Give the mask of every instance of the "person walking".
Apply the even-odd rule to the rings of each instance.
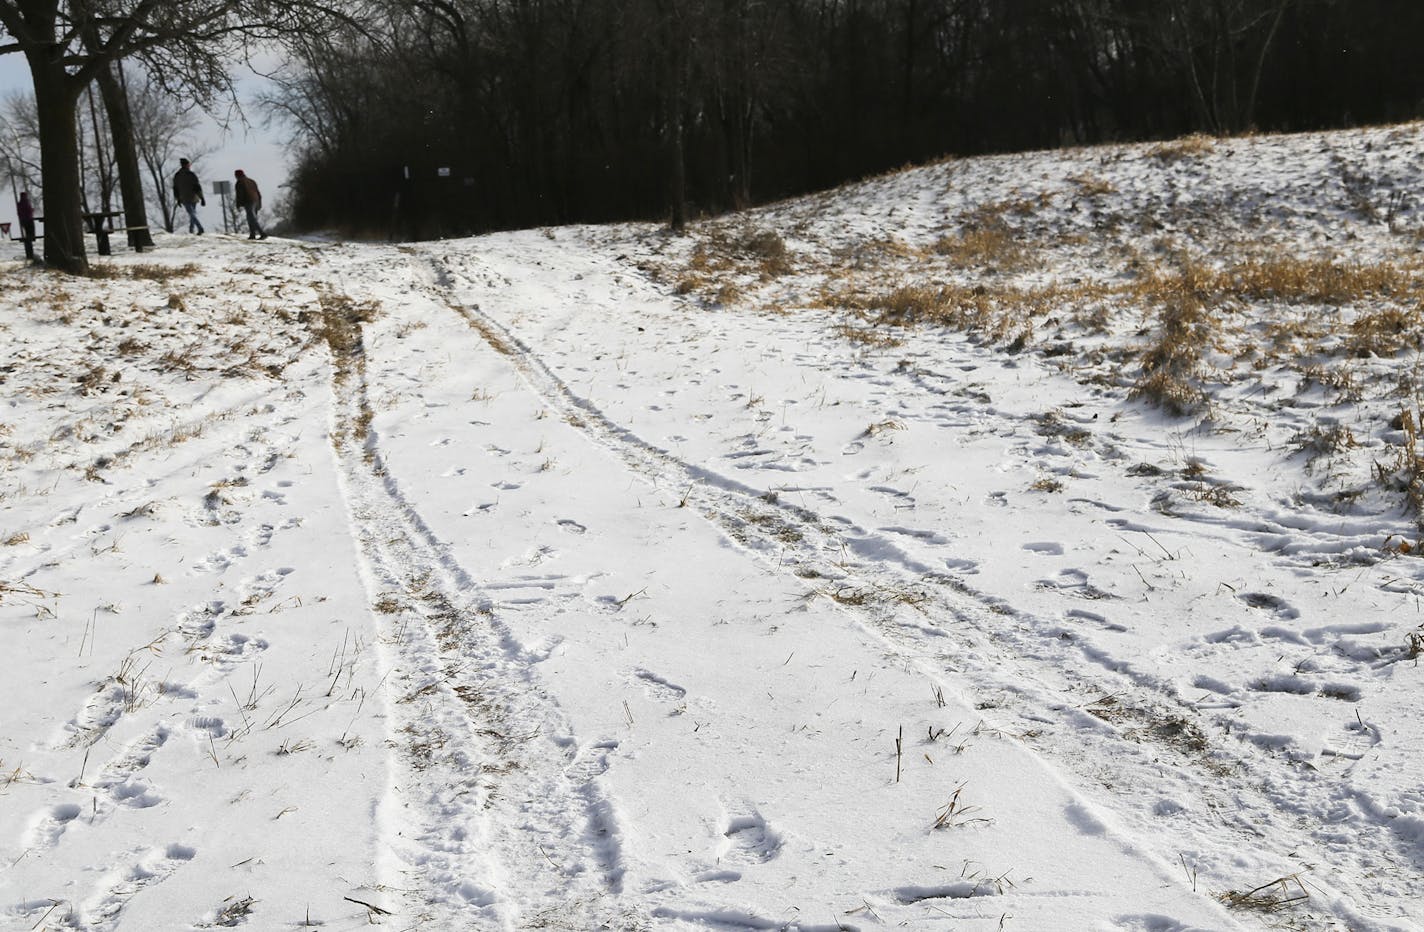
[[[34,243],[36,236],[36,224],[34,208],[28,192],[20,192],[16,206],[17,218],[19,223],[20,231],[27,259],[35,260]]]
[[[266,239],[267,235],[258,221],[257,214],[261,207],[261,194],[258,185],[241,170],[235,170],[235,206],[244,209],[249,229],[249,239]]]
[[[175,201],[186,209],[189,217],[189,234],[196,233],[201,236],[205,231],[197,215],[196,209],[198,205],[206,206],[201,183],[195,172],[191,169],[189,159],[183,157],[180,161],[180,168],[173,177],[173,190]]]

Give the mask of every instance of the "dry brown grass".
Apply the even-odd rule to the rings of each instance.
[[[1103,197],[1116,193],[1116,188],[1111,182],[1089,175],[1070,176],[1067,180],[1077,186],[1078,190],[1082,195],[1090,197]]]
[[[1297,453],[1306,456],[1306,468],[1309,472],[1318,459],[1337,456],[1344,452],[1359,446],[1357,439],[1349,428],[1340,424],[1318,424],[1307,430],[1297,433],[1291,440],[1291,446]]]
[[[81,374],[77,380],[82,395],[90,395],[102,391],[103,386],[112,378],[105,368],[100,365],[94,365]]]
[[[1274,913],[1297,905],[1309,899],[1309,895],[1298,876],[1294,874],[1282,877],[1247,891],[1228,891],[1219,895],[1218,899],[1232,909],[1246,909]]]
[[[869,347],[888,348],[899,346],[905,341],[900,337],[874,326],[855,326],[849,323],[843,323],[834,328],[836,333],[851,343]]]
[[[1159,143],[1147,151],[1150,156],[1164,162],[1169,162],[1198,158],[1211,153],[1215,150],[1216,138],[1198,133]]]
[[[120,264],[95,262],[89,266],[87,277],[102,280],[125,279],[164,282],[187,277],[197,273],[201,267],[193,263],[176,266],[170,266],[154,263]]]
[[[317,328],[319,335],[324,339],[335,356],[348,356],[361,345],[361,325],[373,321],[378,314],[378,305],[373,301],[359,302],[347,294],[324,291],[318,296],[322,313]]]
[[[1392,357],[1407,349],[1417,349],[1424,345],[1424,322],[1420,312],[1424,305],[1416,304],[1411,308],[1384,307],[1363,315],[1351,323],[1345,343],[1348,354],[1355,357]]]
[[[764,283],[788,274],[794,270],[793,257],[782,236],[774,231],[752,228],[733,230],[719,228],[713,230],[695,245],[685,267],[676,277],[674,288],[677,294],[697,297],[710,304],[726,306],[743,300],[745,289],[739,280],[750,279]]]
[[[1174,273],[1149,272],[1140,282],[1139,295],[1158,305],[1159,328],[1156,341],[1148,346],[1141,358],[1141,375],[1130,391],[1130,397],[1144,400],[1174,415],[1182,415],[1198,411],[1205,405],[1206,395],[1196,382],[1204,348],[1212,342],[1214,323],[1204,300],[1207,273],[1199,264],[1185,260]]]
[[[926,256],[925,251],[893,237],[872,239],[836,248],[832,255],[833,266],[858,270],[865,269],[879,271],[888,266],[923,260]]]
[[[935,244],[934,251],[957,265],[988,267],[996,269],[1017,269],[1024,264],[1027,252],[1011,229],[1003,226],[994,226],[967,230],[944,237]]]
[[[1355,371],[1347,365],[1325,366],[1318,365],[1306,367],[1300,370],[1304,387],[1318,385],[1335,392],[1339,400],[1353,402],[1361,400],[1364,396],[1364,389]]]
[[[1394,446],[1393,461],[1375,463],[1375,479],[1385,488],[1403,494],[1408,508],[1415,515],[1420,527],[1424,529],[1424,442],[1420,441],[1424,429],[1424,401],[1416,397],[1412,406],[1404,408],[1391,425],[1403,434],[1402,441]]]
[[[1014,271],[1024,267],[1032,255],[1026,237],[1016,229],[1010,219],[1010,215],[1029,217],[1044,204],[1045,195],[1037,199],[1004,200],[983,205],[962,217],[960,230],[942,237],[934,245],[933,252],[958,266],[983,267],[998,271]]]
[[[1219,281],[1213,282],[1214,290],[1244,300],[1279,301],[1291,304],[1312,303],[1340,305],[1371,297],[1386,297],[1410,293],[1418,294],[1420,287],[1418,270],[1392,263],[1363,264],[1326,257],[1277,257],[1269,259],[1247,259],[1221,271]]]
[[[919,325],[941,326],[968,332],[992,342],[1013,341],[1022,346],[1032,337],[1033,323],[1024,309],[1024,295],[1011,289],[989,289],[982,286],[906,284],[888,291],[867,293],[853,289],[822,291],[815,300],[815,306],[850,310],[870,319],[877,326],[911,327]]]

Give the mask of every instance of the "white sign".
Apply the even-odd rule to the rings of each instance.
[[[448,167],[440,167],[436,170],[439,177],[449,177],[451,174],[451,169]]]
[[[228,181],[214,181],[212,193],[219,195],[227,195],[231,194],[232,188],[232,182]]]

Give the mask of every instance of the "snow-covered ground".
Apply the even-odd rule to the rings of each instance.
[[[945,162],[697,226],[679,237],[653,225],[555,229],[408,246],[171,236],[153,253],[101,261],[106,277],[77,280],[4,265],[0,283],[0,928],[157,930],[206,928],[979,930],[1424,929],[1424,621],[1415,500],[1424,496],[1420,445],[1424,125],[1344,133],[1102,148]],[[1187,413],[1157,407],[1142,367],[1173,352]]]

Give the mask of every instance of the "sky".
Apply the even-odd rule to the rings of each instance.
[[[268,203],[274,202],[280,195],[280,188],[286,183],[290,168],[281,129],[265,129],[260,123],[261,114],[250,101],[262,80],[254,75],[239,78],[239,94],[253,125],[225,131],[212,118],[202,117],[193,135],[203,145],[214,150],[212,154],[195,161],[194,166],[209,193],[214,180],[231,180],[234,169],[241,169],[258,182]],[[0,55],[0,100],[17,91],[30,92],[32,85],[23,56],[16,54]],[[7,187],[0,195],[0,222],[14,222],[16,217],[13,199]],[[214,199],[205,210],[200,207],[200,215],[210,226],[222,223]],[[176,163],[170,171],[177,171]]]

